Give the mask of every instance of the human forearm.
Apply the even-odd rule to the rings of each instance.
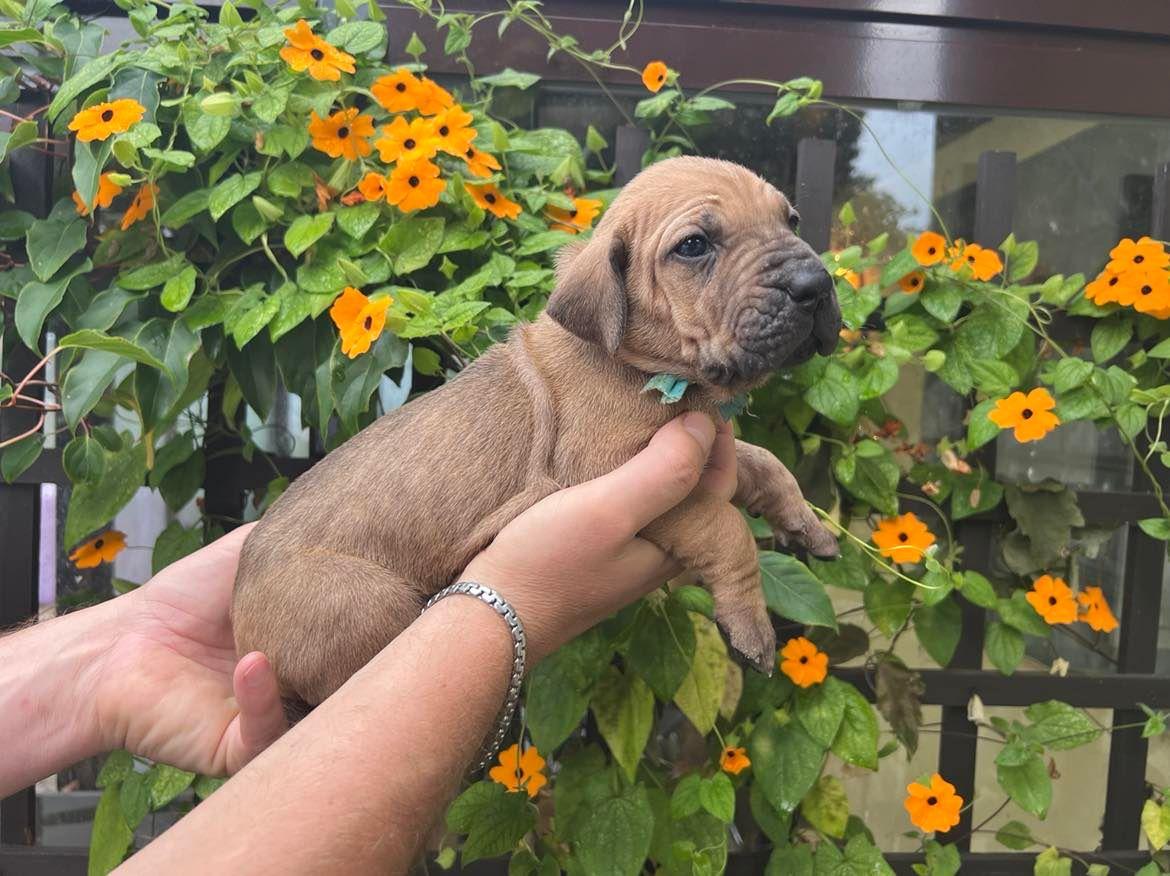
[[[503,622],[487,605],[460,595],[443,600],[427,612],[318,708],[173,828],[127,862],[128,872],[223,872],[244,873],[330,871],[342,860],[350,872],[402,872],[411,862],[491,727],[503,700],[511,666],[511,639]]]
[[[0,739],[5,740],[0,763],[0,797],[9,794],[103,749],[93,701],[88,692],[93,691],[101,658],[113,640],[118,610],[109,602],[0,636]]]

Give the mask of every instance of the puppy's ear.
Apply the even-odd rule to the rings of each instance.
[[[609,229],[597,233],[585,245],[570,245],[561,250],[557,259],[557,285],[547,304],[546,312],[565,329],[585,340],[599,345],[612,355],[618,349],[626,328],[628,305],[624,279],[627,257],[626,245],[620,235]]]

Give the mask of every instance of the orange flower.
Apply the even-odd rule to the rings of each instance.
[[[925,832],[946,832],[959,823],[963,799],[955,793],[955,787],[936,773],[931,776],[929,787],[916,782],[907,785],[908,797],[904,800],[904,805],[914,825]]]
[[[901,564],[912,564],[920,562],[926,551],[936,540],[926,525],[911,511],[901,515],[880,520],[872,536],[873,541],[882,556]]]
[[[653,93],[658,93],[666,83],[670,71],[666,64],[661,61],[651,61],[644,68],[642,75],[642,82],[647,89]]]
[[[387,310],[392,303],[392,298],[388,296],[370,299],[354,287],[347,286],[329,309],[330,315],[340,334],[342,353],[352,359],[369,350],[384,328]]]
[[[920,265],[927,266],[933,265],[943,260],[946,253],[946,240],[939,233],[927,231],[920,234],[915,241],[911,250],[913,256]]]
[[[922,290],[925,280],[925,274],[921,271],[915,271],[906,275],[899,280],[899,287],[906,293],[913,294]]]
[[[720,766],[724,771],[733,775],[737,775],[752,765],[744,747],[728,747],[722,752],[720,760]]]
[[[1166,253],[1162,243],[1144,235],[1136,243],[1130,238],[1122,239],[1109,253],[1111,259],[1106,269],[1115,273],[1121,273],[1134,268],[1164,268],[1170,265],[1170,254]]]
[[[454,156],[463,157],[471,146],[471,142],[477,135],[476,129],[471,127],[472,115],[459,106],[453,106],[438,113],[433,119],[433,131],[438,140],[438,148]]]
[[[313,147],[333,158],[343,157],[349,160],[356,160],[371,153],[371,147],[367,139],[375,133],[372,117],[367,115],[360,115],[357,107],[338,110],[325,119],[320,118],[315,110],[311,110],[311,120],[308,127]]]
[[[1090,283],[1085,288],[1085,298],[1101,306],[1111,303],[1118,303],[1123,299],[1132,302],[1136,295],[1136,285],[1134,272],[1129,271],[1118,273],[1107,268],[1103,271]]]
[[[96,194],[94,207],[105,208],[109,207],[115,198],[124,189],[111,180],[109,173],[102,173],[99,178],[98,190]],[[78,215],[89,215],[90,207],[85,204],[79,192],[75,190],[72,195]]]
[[[1041,439],[1061,422],[1058,416],[1052,412],[1056,402],[1045,388],[1039,386],[1026,394],[1020,391],[1013,392],[1008,397],[996,401],[994,407],[988,414],[988,418],[1002,429],[1014,428],[1014,437],[1020,444]]]
[[[543,772],[546,763],[535,746],[530,746],[520,755],[518,743],[513,745],[499,753],[498,765],[489,770],[488,776],[494,781],[505,786],[509,792],[517,792],[524,789],[532,799],[546,783],[547,779]]]
[[[321,81],[339,81],[341,72],[355,73],[355,63],[353,57],[341,51],[314,33],[306,20],[297,20],[293,27],[283,30],[289,44],[281,49],[279,55],[294,72],[303,72],[307,70],[312,78]]]
[[[828,655],[818,650],[812,642],[804,637],[797,637],[788,641],[780,652],[781,658],[780,669],[793,683],[802,688],[806,688],[823,682],[827,675]]]
[[[409,122],[402,116],[396,116],[390,124],[382,127],[384,135],[374,142],[374,146],[378,149],[381,160],[386,163],[392,163],[399,160],[431,159],[439,150],[439,142],[434,131],[434,125],[431,120],[419,117]]]
[[[79,545],[68,557],[79,569],[94,568],[103,563],[110,563],[125,547],[125,534],[117,530],[110,530]]]
[[[1063,579],[1043,574],[1033,582],[1032,590],[1026,594],[1026,599],[1043,619],[1049,624],[1067,624],[1077,621],[1077,604],[1071,589]]]
[[[571,211],[553,206],[546,207],[545,214],[552,221],[551,229],[574,234],[590,228],[602,205],[601,200],[582,198],[573,198],[574,207]]]
[[[454,105],[454,99],[450,93],[427,77],[421,77],[415,96],[415,107],[420,114],[427,116],[435,115]]]
[[[989,280],[1002,270],[1003,266],[999,256],[995,251],[973,243],[964,245],[960,253],[951,264],[951,270],[958,271],[965,267],[969,268],[975,279],[983,281]]]
[[[387,183],[386,177],[381,174],[374,172],[368,172],[358,184],[357,189],[361,196],[367,201],[376,201],[386,197],[385,187]]]
[[[1170,306],[1170,277],[1164,269],[1150,267],[1133,272],[1133,299],[1130,303],[1136,311],[1143,313],[1158,313]]]
[[[127,98],[100,103],[78,112],[69,123],[68,129],[76,132],[78,141],[87,142],[96,140],[103,141],[112,135],[125,132],[142,119],[146,109],[138,101]]]
[[[399,161],[384,184],[385,196],[389,202],[405,212],[428,208],[436,205],[447,183],[439,178],[440,170],[437,165],[426,159],[418,159],[413,161]]]
[[[1087,586],[1078,594],[1076,598],[1081,607],[1078,619],[1088,624],[1094,631],[1109,633],[1118,627],[1118,621],[1111,610],[1100,587],[1092,586]]]
[[[371,91],[378,103],[388,111],[397,113],[417,109],[419,96],[423,87],[421,81],[405,68],[398,68],[391,73],[379,77],[371,86]]]
[[[496,158],[490,154],[482,151],[470,145],[462,156],[467,166],[468,171],[471,175],[481,178],[489,178],[493,172],[501,170],[501,166]]]
[[[144,183],[138,190],[132,202],[123,215],[120,227],[124,231],[147,216],[153,208],[155,203],[155,197],[158,192],[158,187],[152,183]]]
[[[843,278],[854,290],[860,289],[861,281],[861,276],[854,270],[842,267],[835,270],[835,276]]]
[[[479,185],[468,184],[466,187],[476,204],[499,218],[506,218],[515,219],[521,212],[520,205],[510,200],[501,193],[497,186],[491,184]]]

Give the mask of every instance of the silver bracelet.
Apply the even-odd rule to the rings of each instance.
[[[513,652],[512,671],[506,698],[493,734],[483,751],[482,758],[475,768],[475,772],[480,772],[493,761],[509,729],[517,707],[526,664],[526,638],[523,624],[511,605],[492,588],[471,581],[462,581],[447,587],[432,596],[423,608],[424,612],[443,598],[455,594],[462,594],[474,597],[484,602],[499,614],[508,625],[513,641]]]

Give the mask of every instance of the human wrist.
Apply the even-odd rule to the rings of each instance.
[[[553,607],[523,574],[501,568],[486,555],[482,554],[472,560],[457,580],[474,582],[491,588],[510,604],[524,626],[527,649],[527,666],[529,670],[558,646],[556,631],[558,624]]]

